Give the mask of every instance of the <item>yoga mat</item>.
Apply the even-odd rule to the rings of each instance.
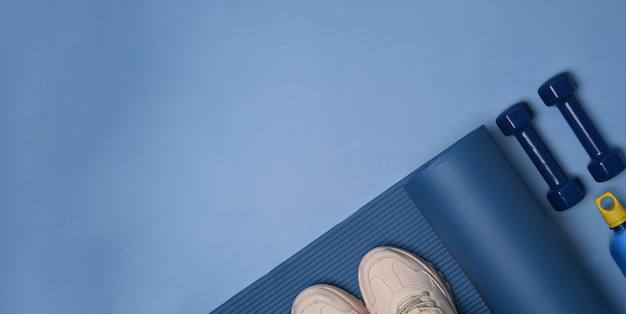
[[[360,298],[357,275],[358,265],[363,255],[372,248],[383,245],[395,246],[409,250],[432,262],[444,275],[451,286],[461,313],[489,313],[488,309],[469,280],[449,253],[404,190],[404,185],[413,177],[412,173],[393,186],[274,269],[240,292],[212,312],[216,314],[249,313],[290,313],[292,301],[301,290],[313,284],[320,283],[332,284],[344,289]]]
[[[577,255],[538,202],[485,128],[481,127],[470,134],[417,170],[415,175],[406,187],[408,193],[436,233],[467,275],[492,311],[498,313],[615,313],[619,312],[606,300],[597,284],[579,260]]]

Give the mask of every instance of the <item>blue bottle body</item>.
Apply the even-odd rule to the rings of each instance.
[[[613,234],[611,240],[610,247],[610,251],[612,256],[624,275],[626,277],[626,224],[623,224],[613,229]]]

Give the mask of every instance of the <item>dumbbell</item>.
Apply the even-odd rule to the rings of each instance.
[[[573,94],[577,87],[571,76],[568,72],[563,72],[551,78],[538,88],[539,95],[547,106],[551,106],[556,105],[559,109],[564,117],[591,158],[588,169],[594,179],[598,182],[604,182],[614,177],[626,168],[626,162],[618,149],[609,147],[603,139]]]
[[[526,102],[520,102],[505,110],[497,117],[496,122],[503,134],[507,136],[514,135],[522,146],[534,164],[550,187],[547,197],[552,206],[558,211],[563,211],[573,206],[579,202],[584,198],[586,192],[584,187],[578,178],[569,179],[531,124],[534,114]]]

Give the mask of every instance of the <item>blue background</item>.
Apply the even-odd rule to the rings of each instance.
[[[433,1],[379,2],[367,1],[273,2],[116,0],[110,1],[0,1],[0,313],[207,313],[235,294],[475,127],[486,123],[548,211],[576,245],[586,263],[626,309],[621,292],[626,282],[608,253],[609,231],[595,208],[594,197],[609,189],[626,201],[626,174],[604,184],[595,183],[585,168],[589,159],[557,109],[544,107],[536,93],[537,86],[558,71],[570,70],[577,76],[580,100],[610,144],[625,147],[626,2],[622,1]],[[569,174],[579,176],[588,187],[588,198],[567,212],[555,213],[544,198],[548,188],[514,139],[502,137],[495,127],[495,116],[518,100],[528,100],[537,113],[535,125]]]

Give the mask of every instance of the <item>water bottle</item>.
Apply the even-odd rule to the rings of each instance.
[[[626,210],[624,207],[611,192],[606,192],[596,198],[596,204],[605,221],[613,231],[610,243],[610,251],[613,258],[625,276],[626,276]]]

